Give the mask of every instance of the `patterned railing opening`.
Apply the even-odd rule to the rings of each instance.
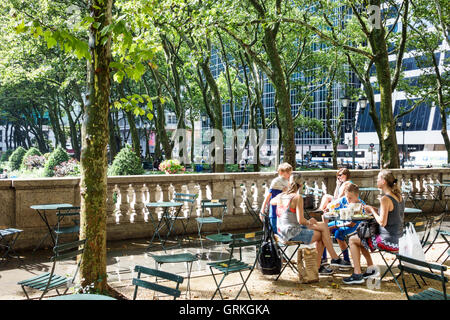
[[[258,212],[268,191],[271,180],[278,174],[274,173],[239,173],[164,175],[109,177],[108,182],[106,206],[109,239],[148,237],[153,231],[152,218],[155,222],[161,217],[162,209],[147,209],[146,203],[172,200],[175,192],[182,193],[198,194],[192,213],[191,220],[200,215],[202,199],[227,199],[227,212],[222,230],[244,229],[252,226],[253,221],[248,212],[248,205]],[[0,226],[16,227],[25,230],[23,242],[31,243],[46,232],[45,226],[35,211],[30,208],[31,204],[64,203],[80,204],[79,179],[67,178],[58,179],[24,179],[0,180],[0,200],[2,204],[0,211]],[[450,178],[450,169],[436,169],[394,169],[396,177],[401,185],[410,185],[412,193],[423,194],[428,201],[424,207],[425,212],[430,206],[440,190],[427,184],[438,183]],[[320,188],[326,193],[333,193],[336,185],[335,170],[300,172],[305,186]],[[352,171],[352,181],[362,187],[375,187],[379,170]],[[368,202],[376,205],[379,194],[375,192],[369,197]],[[186,216],[189,212],[189,204],[185,202],[181,213]],[[190,231],[195,233],[195,222],[190,221]],[[56,222],[56,217],[49,215],[50,223]],[[208,211],[208,215],[216,212]],[[410,202],[407,206],[412,206]]]

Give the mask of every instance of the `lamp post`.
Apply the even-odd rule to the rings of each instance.
[[[355,114],[351,121],[352,129],[352,168],[354,169],[356,168],[355,151],[355,128],[357,120],[360,110],[364,110],[366,106],[368,101],[366,97],[365,96],[361,96],[357,101],[352,101],[349,97],[345,96],[341,99],[342,106],[344,110],[350,107],[350,103],[353,102],[357,102],[355,113]]]
[[[207,118],[206,115],[202,115],[202,127],[201,125],[202,129],[202,161],[204,158],[204,133],[205,129],[204,131],[204,126],[206,122]]]
[[[402,153],[402,164],[401,162],[402,168],[404,168],[404,163],[407,151],[407,149],[405,152],[405,131],[408,130],[412,122],[408,121],[406,123],[400,122],[397,123],[398,128],[402,130],[403,136]]]

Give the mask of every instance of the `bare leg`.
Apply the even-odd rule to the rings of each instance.
[[[351,237],[349,242],[351,255],[353,261],[354,267],[354,271],[352,271],[356,274],[361,274],[361,266],[360,262],[361,252],[361,243],[359,238],[356,235]]]
[[[324,246],[323,242],[321,241],[316,241],[316,249],[318,253],[317,256],[317,260],[319,268],[320,268],[322,255],[323,254]]]
[[[367,263],[367,267],[369,267],[373,265],[373,261],[372,261],[370,252],[365,248],[363,247],[365,246],[361,246],[361,252],[362,254],[365,258]]]
[[[318,222],[311,228],[314,230],[314,234],[312,238],[312,242],[322,241],[323,244],[331,255],[332,259],[336,259],[339,257],[338,256],[333,247],[329,231],[327,224],[326,224],[322,222]]]
[[[321,203],[319,207],[320,210],[324,210],[327,206],[333,199],[333,196],[332,196],[328,194],[327,194],[323,196],[321,200]]]

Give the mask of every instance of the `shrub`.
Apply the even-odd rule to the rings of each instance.
[[[65,162],[64,162],[59,165],[55,166],[54,173],[55,176],[57,177],[72,176],[76,176],[80,175],[80,166],[79,162],[75,159],[71,159]]]
[[[128,144],[127,146],[120,150],[120,152],[116,156],[111,166],[108,171],[108,175],[140,175],[145,172],[142,166],[141,160],[132,149]]]
[[[31,169],[27,167],[26,164],[28,157],[35,156],[42,156],[41,152],[37,149],[38,148],[33,147],[26,152],[22,160],[21,167],[21,169],[25,169],[26,167],[29,171]],[[44,164],[45,162],[45,158],[43,158],[44,160]],[[37,160],[36,158],[33,160]],[[42,165],[43,167],[43,164]]]
[[[23,158],[26,152],[26,151],[23,147],[19,146],[11,155],[8,160],[9,161],[10,171],[19,170],[22,163]]]
[[[45,157],[41,155],[31,155],[23,159],[22,165],[21,169],[29,170],[33,170],[38,169],[44,167],[45,163]]]
[[[2,153],[1,159],[0,157],[0,162],[7,162],[9,158],[13,152],[15,150],[11,149],[9,149]]]
[[[54,175],[54,170],[56,166],[61,164],[62,163],[68,161],[70,158],[68,154],[63,148],[59,147],[53,151],[50,155],[47,162],[45,163],[44,172],[44,176],[49,177],[55,176]]]
[[[177,160],[170,159],[162,162],[161,163],[159,166],[159,170],[164,172],[168,174],[172,174],[183,173],[185,172],[185,167],[181,165],[179,161]]]

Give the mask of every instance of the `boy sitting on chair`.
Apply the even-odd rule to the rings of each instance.
[[[336,240],[343,253],[343,259],[346,265],[340,265],[341,268],[351,268],[351,265],[347,243],[345,241],[346,236],[355,232],[357,227],[361,221],[345,221],[337,220],[328,223],[330,234],[334,234]],[[364,214],[365,210],[365,204],[359,197],[359,187],[352,183],[346,186],[344,190],[344,196],[332,202],[325,210],[327,213],[329,206],[333,206],[337,209],[347,208],[350,204],[357,203],[362,203],[362,209]]]

